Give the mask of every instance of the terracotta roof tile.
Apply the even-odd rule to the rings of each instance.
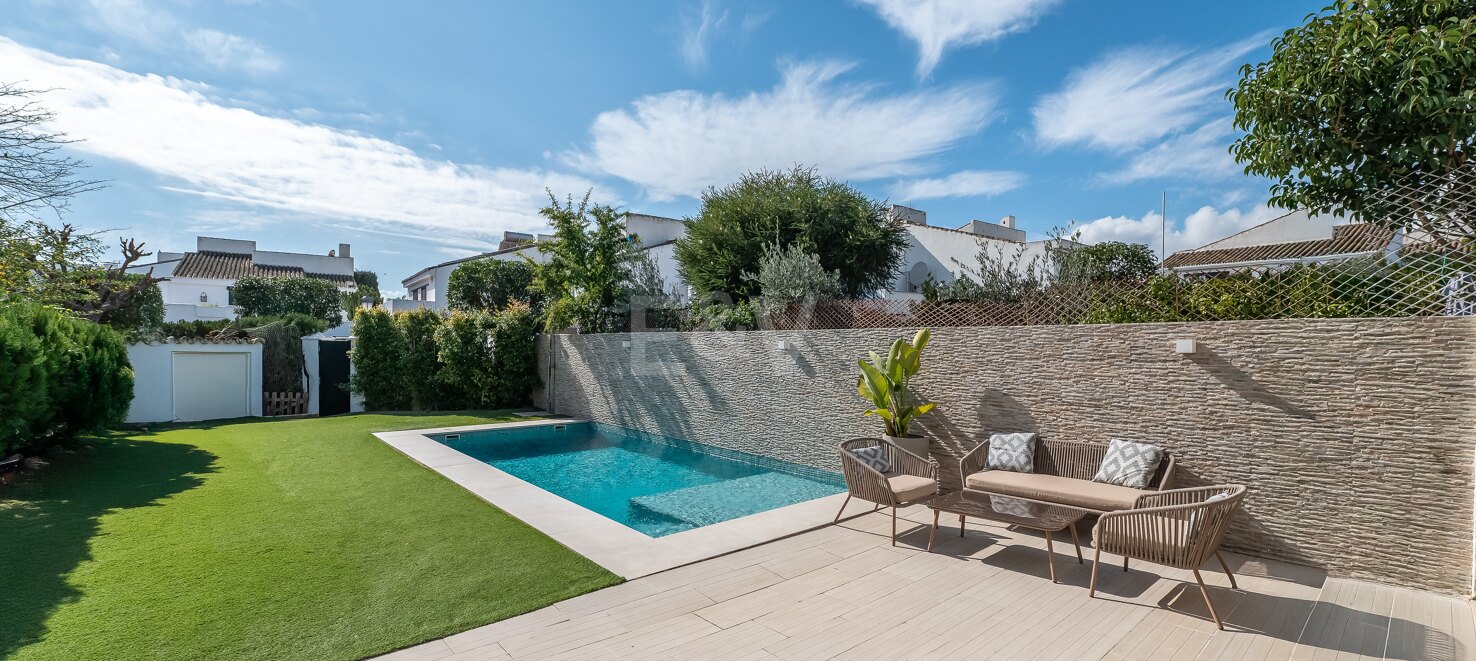
[[[1394,231],[1364,223],[1334,226],[1332,238],[1319,240],[1248,246],[1236,248],[1178,251],[1163,262],[1164,267],[1173,268],[1320,257],[1368,252],[1383,249],[1393,240]]]
[[[248,277],[275,277],[296,278],[307,277],[329,280],[340,286],[348,286],[354,283],[352,275],[309,273],[298,267],[254,264],[250,254],[207,251],[185,253],[174,270],[173,277],[218,279],[238,279]]]

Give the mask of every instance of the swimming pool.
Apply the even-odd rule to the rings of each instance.
[[[428,435],[436,441],[651,537],[660,537],[845,491],[842,477],[833,473],[760,456],[595,422],[566,423]]]

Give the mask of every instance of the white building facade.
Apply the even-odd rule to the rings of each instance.
[[[255,241],[198,236],[196,250],[192,252],[158,252],[154,263],[130,266],[130,273],[149,273],[166,280],[159,284],[166,308],[165,320],[229,319],[238,316],[232,300],[232,289],[237,281],[246,277],[307,277],[328,280],[344,292],[355,292],[354,265],[349,244],[342,244],[323,255],[258,250]]]

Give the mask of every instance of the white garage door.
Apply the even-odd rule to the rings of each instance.
[[[195,353],[175,352],[173,356],[173,389],[174,415],[177,420],[191,421],[249,416],[250,353]]]

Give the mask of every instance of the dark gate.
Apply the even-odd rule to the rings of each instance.
[[[318,364],[320,379],[319,396],[319,415],[324,416],[346,413],[351,409],[348,389],[350,363],[348,354],[351,344],[351,340],[320,340],[319,345]]]

